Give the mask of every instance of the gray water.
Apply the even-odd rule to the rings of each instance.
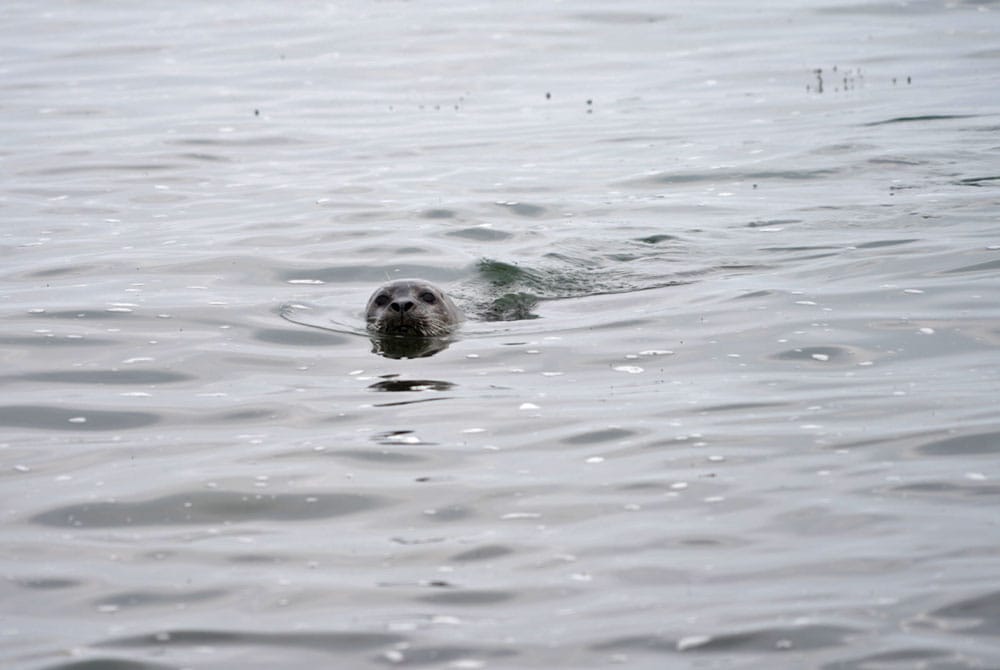
[[[354,1],[342,3],[5,3],[0,24],[0,290],[2,361],[0,412],[0,664],[5,668],[79,670],[315,668],[700,668],[947,669],[1000,667],[1000,348],[1000,4],[968,1],[410,3]],[[417,275],[445,286],[470,316],[458,340],[432,357],[396,360],[378,356],[361,333],[363,304],[379,282]],[[485,321],[491,301],[512,292],[538,300],[522,320]]]

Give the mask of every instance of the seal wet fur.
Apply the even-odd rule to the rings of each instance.
[[[373,293],[366,306],[366,318],[369,331],[377,336],[401,336],[431,338],[439,338],[448,336],[462,320],[462,313],[445,293],[429,282],[419,279],[401,279],[384,284]]]

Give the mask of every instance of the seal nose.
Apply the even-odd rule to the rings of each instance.
[[[401,300],[397,301],[393,301],[390,305],[390,309],[391,309],[402,314],[410,310],[414,306],[414,302],[410,300]]]

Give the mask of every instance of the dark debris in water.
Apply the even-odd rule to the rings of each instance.
[[[836,92],[845,92],[864,87],[866,83],[866,77],[860,68],[840,68],[835,65],[827,70],[820,68],[815,68],[811,71],[812,77],[812,82],[806,85],[807,92],[814,92],[818,94],[831,91]],[[892,77],[888,80],[893,87],[902,84],[910,85],[914,82],[911,75]]]

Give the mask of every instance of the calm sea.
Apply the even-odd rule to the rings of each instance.
[[[678,668],[870,670],[1000,668],[1000,2],[985,0],[682,1],[166,3],[5,2],[0,15],[0,666],[20,670],[262,670],[274,668]],[[363,331],[362,306],[381,281],[419,275],[446,288],[469,316],[459,339],[431,357],[380,357]]]

